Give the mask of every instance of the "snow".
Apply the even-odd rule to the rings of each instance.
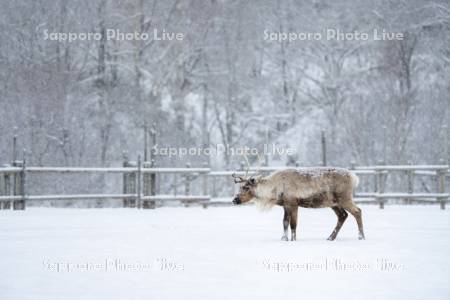
[[[309,168],[297,168],[292,170],[294,170],[299,174],[304,176],[308,176],[308,175],[314,178],[318,178],[323,176],[326,174],[334,173],[340,175],[344,176],[350,174],[350,171],[347,169],[335,167],[311,167]]]
[[[397,170],[401,171],[408,170],[447,170],[449,169],[448,165],[381,165],[379,166],[355,166],[356,170]]]
[[[26,170],[28,172],[58,172],[62,173],[77,172],[94,172],[117,173],[123,173],[127,172],[129,173],[138,171],[138,167],[27,167]],[[210,168],[141,168],[141,173],[206,173],[210,172]],[[2,168],[1,171],[4,172],[21,171],[21,168]]]
[[[436,206],[387,206],[383,211],[373,206],[362,206],[366,237],[365,241],[358,241],[355,220],[350,215],[336,241],[325,241],[337,221],[331,209],[300,209],[297,242],[282,242],[282,209],[277,207],[267,213],[260,213],[252,206],[201,209],[200,207],[184,208],[162,208],[154,210],[120,209],[76,209],[30,208],[24,211],[0,211],[0,299],[254,299],[447,299],[450,294],[450,262],[447,256],[450,244],[450,212],[441,210]],[[380,269],[383,263],[392,269]]]
[[[173,201],[182,200],[203,201],[206,203],[210,200],[210,196],[187,195],[156,195],[154,196],[143,196],[142,199],[145,200],[157,200],[166,201],[175,200]]]

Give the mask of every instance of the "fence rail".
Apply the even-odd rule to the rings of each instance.
[[[0,167],[0,209],[25,209],[25,203],[30,201],[47,200],[74,200],[97,199],[122,199],[124,207],[155,208],[157,202],[174,201],[180,201],[187,206],[194,202],[204,206],[220,204],[217,200],[218,189],[217,180],[229,177],[234,173],[241,175],[247,174],[244,170],[228,171],[214,171],[207,167],[193,168],[188,165],[184,168],[155,168],[151,162],[141,162],[140,158],[135,162],[124,161],[123,167],[103,167],[99,168],[89,167],[85,168],[77,167],[42,167],[26,166],[26,161],[14,161],[12,166]],[[358,166],[352,165],[350,169],[365,180],[365,186],[372,185],[372,192],[356,191],[355,196],[356,202],[367,203],[377,203],[382,209],[388,199],[404,199],[405,203],[410,203],[414,201],[423,201],[440,204],[441,209],[445,209],[446,202],[450,199],[450,194],[446,187],[450,178],[449,165],[392,165]],[[111,173],[122,174],[123,193],[117,194],[29,195],[27,188],[27,176],[34,174],[44,175],[53,174],[91,173],[107,174]],[[424,192],[415,191],[414,183],[416,178],[421,176],[435,179],[436,183],[434,191]],[[158,177],[172,175],[174,180],[171,186],[172,194],[160,194],[157,184]],[[402,192],[391,192],[387,191],[388,178],[397,172],[397,179],[403,176],[404,188]],[[284,167],[262,167],[260,168],[250,168],[248,174],[254,174],[258,172],[268,173]],[[236,188],[229,179],[227,197],[231,197]],[[202,181],[196,184],[198,195],[192,194],[192,185],[195,180]],[[180,186],[185,190],[181,193],[177,193]]]

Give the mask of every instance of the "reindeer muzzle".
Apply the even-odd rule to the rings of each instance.
[[[236,196],[233,200],[232,203],[235,205],[237,205],[241,203],[241,201],[239,197],[240,196]]]

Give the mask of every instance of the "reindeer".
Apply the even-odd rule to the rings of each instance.
[[[338,219],[336,227],[328,238],[331,241],[335,240],[341,228],[349,213],[353,215],[356,220],[359,232],[358,237],[360,240],[365,239],[363,229],[361,209],[354,204],[352,195],[359,182],[358,177],[347,169],[318,167],[320,168],[294,169],[288,169],[277,171],[266,177],[260,175],[247,177],[247,174],[243,177],[233,174],[234,182],[241,184],[239,192],[234,198],[232,203],[236,205],[245,203],[254,200],[259,207],[263,209],[269,209],[276,205],[282,206],[284,210],[283,225],[284,233],[281,239],[288,242],[288,227],[290,224],[291,232],[291,241],[296,241],[296,232],[298,212],[298,207],[313,208],[319,208],[330,207],[335,213]]]

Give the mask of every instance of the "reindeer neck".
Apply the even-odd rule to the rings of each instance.
[[[272,192],[271,194],[273,188],[270,183],[270,182],[266,180],[263,178],[261,178],[258,183],[256,188],[255,189],[255,198],[258,200],[267,200],[271,198],[272,198]]]

